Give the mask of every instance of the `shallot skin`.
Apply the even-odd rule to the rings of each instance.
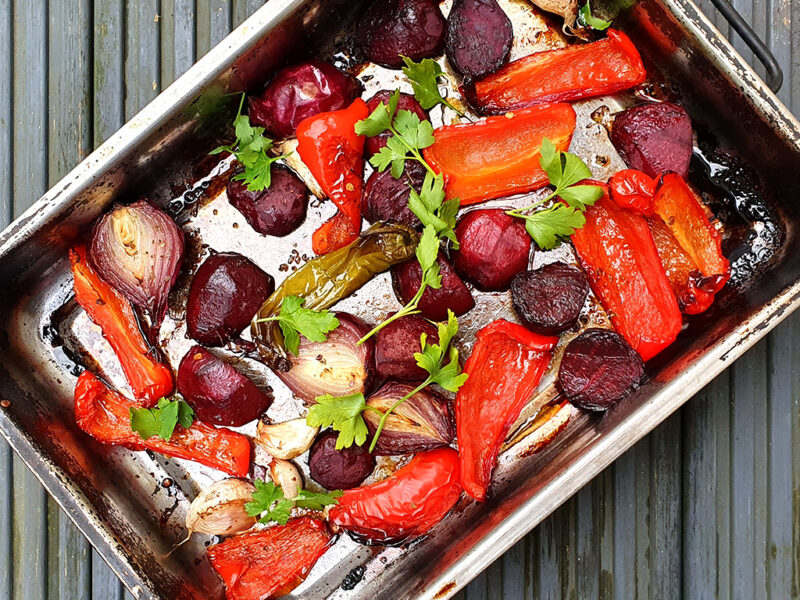
[[[190,285],[186,309],[187,332],[189,337],[207,346],[221,346],[238,338],[243,329],[249,325],[251,320],[266,299],[274,292],[275,286],[273,277],[262,270],[247,258],[236,253],[220,253],[209,256],[201,265],[194,276]]]

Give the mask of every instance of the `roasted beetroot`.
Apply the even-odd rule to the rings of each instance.
[[[584,275],[578,268],[557,261],[535,270],[518,273],[513,279],[511,285],[512,302],[516,313],[522,323],[529,329],[541,335],[556,335],[574,326],[577,321],[589,291],[589,285]]]
[[[192,407],[200,421],[210,424],[228,426],[240,426],[256,419],[268,409],[272,402],[272,395],[261,390],[245,375],[226,362],[200,346],[193,346],[181,361],[178,371],[177,390]]]
[[[610,138],[615,147],[629,167],[643,171],[648,175],[655,178],[670,171],[678,173],[683,177],[687,177],[693,144],[692,127],[690,117],[682,107],[667,102],[640,105],[629,109],[616,116],[611,131]]]
[[[413,95],[400,92],[396,111],[407,110],[417,115],[421,121],[429,118],[428,114],[422,107]],[[386,144],[391,135],[387,130],[379,135],[366,138],[364,147],[365,157],[369,158],[380,151]],[[378,92],[367,101],[367,106],[371,115],[381,102],[388,106],[393,92],[388,90],[383,90]],[[417,162],[416,164],[421,167]]]
[[[308,190],[303,182],[289,168],[274,163],[271,168],[271,182],[270,187],[260,192],[249,191],[245,183],[231,178],[227,186],[227,195],[229,203],[242,214],[250,226],[261,235],[285,236],[297,229],[305,220],[308,201]]]
[[[643,361],[637,352],[616,332],[606,329],[590,328],[571,341],[565,349],[558,375],[559,386],[572,404],[585,410],[604,411],[626,396],[639,385],[644,372]]]
[[[443,283],[439,289],[428,287],[423,293],[418,306],[423,317],[435,321],[442,321],[447,319],[447,309],[452,310],[457,317],[467,312],[473,308],[475,303],[470,291],[444,256],[440,253],[437,259]],[[413,298],[419,289],[422,274],[420,265],[417,260],[410,260],[392,268],[392,275],[394,290],[401,303],[405,305]]]
[[[358,46],[369,61],[391,68],[400,68],[403,64],[401,56],[406,56],[415,61],[439,55],[443,52],[446,23],[436,0],[375,0],[367,10],[358,33]]]
[[[361,446],[354,445],[348,448],[337,450],[335,446],[338,434],[332,431],[326,431],[319,435],[310,449],[309,454],[309,469],[310,475],[314,480],[327,489],[348,489],[356,487],[364,481],[372,472],[375,466],[375,460],[368,450],[366,444]]]
[[[209,256],[198,269],[190,285],[186,309],[187,332],[190,338],[209,346],[221,346],[237,338],[275,288],[273,277],[262,270],[247,258],[236,253],[220,253]]]
[[[367,180],[362,197],[361,211],[363,216],[370,222],[383,221],[393,221],[405,224],[411,227],[420,228],[422,224],[414,213],[410,210],[408,203],[410,191],[409,185],[419,192],[424,180],[426,168],[416,161],[407,161],[402,176],[394,179],[389,169],[382,171],[374,170]]]
[[[512,23],[496,0],[455,0],[448,17],[445,47],[447,57],[454,69],[468,79],[480,79],[496,71],[507,61],[513,38]]]
[[[275,75],[262,94],[249,100],[249,115],[251,122],[262,127],[275,136],[284,138],[293,136],[297,126],[303,119],[323,112],[340,110],[349,106],[359,93],[359,85],[356,80],[330,64],[322,61],[314,60],[284,68]]]
[[[375,340],[375,362],[377,375],[381,378],[392,378],[407,381],[419,381],[425,379],[429,373],[417,365],[414,353],[421,351],[420,336],[426,334],[428,344],[438,344],[438,332],[436,327],[428,321],[418,315],[409,315],[391,322],[377,333]]]
[[[508,216],[503,209],[481,209],[471,211],[462,217],[454,231],[461,247],[451,253],[454,268],[460,276],[469,281],[482,291],[506,291],[517,272],[527,269],[532,242],[521,220]]]

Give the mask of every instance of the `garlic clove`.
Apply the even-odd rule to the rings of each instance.
[[[254,441],[273,457],[277,459],[289,460],[301,455],[310,447],[320,428],[308,426],[304,417],[288,421],[271,425],[262,421],[258,421],[256,437]]]
[[[271,480],[277,485],[281,487],[284,497],[288,499],[293,499],[297,497],[299,493],[303,488],[303,482],[302,477],[294,464],[290,461],[275,458],[269,465]]]
[[[200,493],[191,503],[186,518],[186,526],[189,531],[213,535],[229,535],[245,531],[255,524],[256,518],[248,515],[244,505],[252,500],[252,495],[255,491],[255,487],[246,481],[231,478],[215,482]]]

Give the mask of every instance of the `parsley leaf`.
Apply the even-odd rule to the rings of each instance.
[[[161,397],[156,408],[146,408],[130,407],[129,411],[131,428],[143,439],[148,439],[156,435],[165,441],[170,439],[177,424],[187,429],[191,426],[194,420],[194,411],[187,403],[181,400],[171,400]]]
[[[558,203],[553,206],[525,216],[525,226],[529,234],[539,247],[546,250],[556,247],[561,240],[570,236],[585,224],[585,217],[580,210]]]
[[[250,516],[261,517],[257,520],[261,523],[276,522],[282,525],[288,522],[294,502],[285,498],[282,488],[272,482],[267,482],[257,479],[254,482],[256,489],[252,496],[252,501],[248,502],[244,505],[246,513]]]
[[[248,116],[242,113],[245,96],[243,93],[234,123],[236,143],[226,146],[219,146],[209,153],[213,155],[223,152],[228,152],[234,154],[239,162],[244,166],[244,171],[231,179],[245,182],[249,191],[262,191],[271,185],[271,164],[287,156],[279,156],[271,157],[267,153],[272,147],[273,141],[262,134],[266,131],[263,127],[252,127]]]
[[[304,508],[312,510],[323,510],[325,506],[338,504],[338,498],[343,495],[343,490],[335,490],[328,493],[318,493],[305,490],[301,490],[298,495],[294,500],[295,504],[298,508]]]
[[[288,351],[295,355],[299,353],[300,335],[313,342],[324,342],[327,338],[327,334],[339,327],[339,321],[331,311],[325,310],[318,311],[301,307],[305,300],[296,296],[288,296],[281,302],[280,313],[276,316],[259,319],[259,322],[277,321],[284,336],[284,343]]]
[[[306,420],[307,424],[312,427],[330,427],[339,432],[336,444],[336,449],[341,449],[356,445],[363,445],[367,438],[368,430],[365,422],[361,414],[367,407],[363,393],[358,393],[346,396],[337,397],[327,394],[315,398],[316,403],[310,407]]]
[[[424,59],[417,64],[407,56],[401,56],[406,66],[402,68],[402,72],[409,79],[416,99],[424,109],[428,110],[439,104],[445,105],[463,117],[463,113],[442,97],[438,85],[438,78],[445,75],[437,62],[429,58]]]
[[[409,205],[410,210],[418,217],[425,227],[432,226],[437,236],[446,238],[450,240],[454,249],[459,249],[454,230],[456,222],[456,216],[460,206],[460,201],[456,198],[445,201],[444,181],[440,174],[435,176],[427,172],[419,193],[411,187]]]
[[[611,21],[607,21],[594,16],[591,9],[589,0],[587,0],[586,4],[581,7],[579,13],[579,20],[585,25],[599,31],[604,31],[610,27],[612,23]]]

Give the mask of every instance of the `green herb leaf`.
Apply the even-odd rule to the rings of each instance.
[[[276,522],[282,525],[288,522],[294,502],[285,498],[282,488],[272,482],[267,482],[257,479],[254,482],[256,489],[252,496],[252,500],[244,505],[246,513],[250,516],[256,517],[260,515],[259,522],[261,523]]]
[[[277,316],[261,319],[260,322],[277,320],[284,337],[284,344],[287,350],[296,356],[299,351],[300,335],[313,342],[324,342],[327,338],[327,334],[339,327],[339,322],[334,313],[328,310],[318,310],[307,309],[302,307],[305,300],[296,296],[288,296],[282,300],[280,311]]]
[[[436,263],[439,250],[439,239],[434,228],[430,225],[425,227],[419,241],[416,250],[416,255],[423,271],[427,271]]]
[[[316,403],[310,407],[306,420],[309,426],[325,428],[330,427],[339,432],[336,445],[336,449],[348,448],[354,444],[363,445],[367,438],[368,430],[361,413],[366,409],[366,402],[363,393],[359,393],[346,396],[337,397],[327,394],[315,398]]]
[[[587,0],[586,4],[581,7],[579,13],[579,18],[582,23],[587,26],[598,31],[604,31],[610,27],[612,23],[611,21],[607,21],[594,16],[592,13],[589,0]]]
[[[392,96],[388,106],[381,102],[366,119],[359,121],[355,124],[355,132],[359,135],[364,135],[368,137],[376,136],[391,128],[399,96],[399,90],[396,90]]]
[[[438,77],[445,75],[439,64],[428,57],[417,63],[404,55],[402,58],[406,66],[401,69],[410,82],[415,96],[422,107],[427,110],[432,108],[438,104],[442,104],[452,109],[460,115],[464,114],[442,97],[438,87]]]
[[[343,490],[336,490],[326,493],[318,493],[305,490],[301,490],[298,495],[294,500],[296,506],[300,508],[304,508],[312,510],[323,510],[325,506],[338,504],[338,498],[343,495]]]
[[[566,239],[585,224],[585,218],[581,210],[558,203],[551,207],[523,217],[526,222],[526,230],[540,248],[545,250],[555,248],[562,239]]]
[[[156,435],[165,441],[170,439],[178,422],[184,428],[190,428],[194,420],[194,411],[187,403],[181,400],[169,400],[161,397],[156,408],[146,408],[130,407],[129,411],[131,428],[143,439],[148,439]]]
[[[592,205],[603,196],[603,190],[600,186],[594,185],[575,185],[561,191],[559,197],[571,207],[583,211],[588,206]]]

